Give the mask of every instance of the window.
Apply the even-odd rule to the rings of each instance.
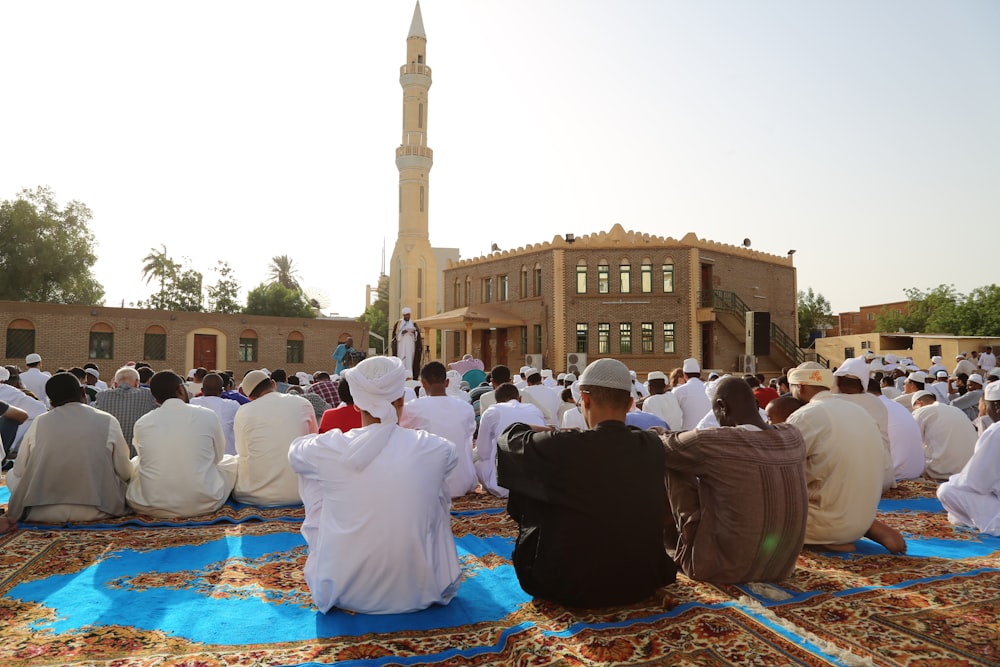
[[[462,335],[458,332],[453,332],[451,333],[453,340],[453,356],[458,357],[462,354],[461,349],[461,341]]]
[[[498,292],[498,301],[508,301],[508,286],[509,282],[507,274],[499,277]]]
[[[929,353],[928,351],[929,356],[942,356],[942,347],[939,343],[938,345],[930,345],[929,348]],[[852,353],[848,358],[853,357],[853,350]]]
[[[424,186],[420,186],[419,191],[419,211],[424,213],[424,206],[425,190]]]
[[[588,335],[589,325],[586,323],[577,323],[576,328],[576,352],[581,353],[588,353]]]
[[[654,352],[653,331],[653,322],[643,322],[641,325],[641,350],[642,354],[651,354]]]
[[[286,343],[286,363],[295,363],[300,364],[304,362],[304,337],[300,332],[294,331],[289,333]]]
[[[863,350],[867,349],[871,346],[870,345],[869,341],[862,341],[861,344],[861,349]]]
[[[520,342],[521,354],[524,355],[528,353],[528,331],[527,326],[521,326],[520,329]]]
[[[471,278],[466,278],[466,289],[464,297],[464,305],[469,307],[470,303],[472,290],[472,282]]]
[[[845,347],[844,350],[845,359],[853,358],[855,355],[855,351],[853,347]]]
[[[631,323],[620,323],[620,331],[619,342],[620,354],[632,354],[632,327]]]
[[[113,348],[114,336],[112,328],[107,323],[98,323],[93,325],[90,332],[89,347],[89,353],[88,355],[90,359],[113,359]]]
[[[424,107],[422,103],[418,105],[418,128],[423,128],[423,123]]]
[[[640,288],[642,293],[652,293],[652,263],[648,260],[643,260],[641,267],[641,271]]]
[[[587,291],[587,267],[583,259],[576,269],[576,292],[579,294],[585,294]]]
[[[605,294],[609,293],[609,285],[610,281],[609,274],[609,266],[605,260],[602,260],[597,269],[598,275],[598,293]]]
[[[610,354],[610,323],[598,323],[598,354]]]
[[[520,294],[521,298],[528,298],[528,273],[526,267],[522,266],[520,274]]]
[[[456,279],[454,284],[453,307],[457,309],[461,306],[461,283],[459,279]]]
[[[621,293],[627,293],[631,292],[631,267],[624,259],[619,267],[619,285]]]
[[[167,338],[165,330],[161,326],[155,325],[148,327],[144,335],[143,356],[143,360],[166,360]]]
[[[663,283],[663,289],[664,293],[672,293],[674,290],[674,274],[673,264],[668,264],[664,263],[662,267]]]
[[[542,353],[542,326],[538,324],[533,326],[534,340],[534,353]]]
[[[870,321],[874,321],[875,317],[875,316],[874,312],[868,312],[867,315],[867,320]]]
[[[419,299],[423,297],[423,269],[418,267],[417,272],[417,298]]]
[[[492,291],[493,287],[492,282],[492,278],[485,278],[482,282],[482,303],[490,303],[492,300]]]
[[[671,322],[665,322],[663,325],[663,353],[672,354],[675,352],[675,323]]]
[[[6,357],[11,358],[23,358],[35,351],[35,332],[33,324],[27,320],[20,319],[12,321],[7,327],[6,352]]]
[[[258,338],[257,333],[253,330],[248,329],[243,331],[240,335],[239,342],[239,361],[244,362],[254,362],[258,361]]]
[[[542,296],[542,270],[540,265],[536,264],[534,271],[534,277],[535,289],[534,296]]]

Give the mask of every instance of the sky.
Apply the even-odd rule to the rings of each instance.
[[[905,299],[904,289],[950,284],[963,293],[998,280],[994,261],[1000,204],[1000,3],[993,0],[741,1],[425,0],[421,5],[433,82],[429,95],[428,144],[435,152],[428,199],[431,245],[459,248],[462,258],[551,240],[555,235],[598,233],[614,226],[679,239],[688,233],[782,256],[794,248],[799,288],[820,291],[838,312]],[[162,244],[176,261],[188,261],[213,284],[218,261],[229,261],[245,291],[263,282],[272,256],[290,255],[304,287],[329,295],[327,314],[356,317],[365,310],[365,285],[374,285],[398,233],[396,148],[401,142],[402,92],[398,80],[414,6],[411,0],[259,2],[109,2],[0,2],[0,58],[6,78],[0,108],[0,199],[12,199],[21,188],[49,185],[62,203],[77,199],[91,207],[99,260],[94,268],[109,305],[130,304],[154,291],[141,277],[142,258]]]

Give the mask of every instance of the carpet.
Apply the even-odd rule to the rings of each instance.
[[[229,504],[215,515],[186,522],[168,522],[141,516],[86,526],[28,527],[0,538],[0,664],[6,667],[64,665],[150,666],[295,665],[660,665],[999,665],[1000,653],[1000,539],[950,526],[930,484],[910,481],[885,497],[880,506],[880,518],[907,534],[909,554],[895,557],[865,540],[854,555],[803,552],[794,575],[779,584],[716,586],[679,578],[643,603],[600,610],[571,609],[531,598],[521,591],[509,560],[516,528],[496,498],[471,495],[454,502],[452,523],[465,578],[457,597],[448,605],[406,615],[369,616],[334,610],[324,615],[315,611],[301,573],[307,551],[299,532],[302,507],[264,510]]]

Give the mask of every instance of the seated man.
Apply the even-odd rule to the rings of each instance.
[[[994,421],[979,438],[973,455],[961,471],[939,486],[937,490],[937,496],[948,513],[949,522],[972,527],[984,533],[1000,537],[1000,381],[987,384],[983,394],[987,405],[987,413]]]
[[[190,404],[211,409],[217,416],[221,425],[225,439],[225,454],[236,456],[234,426],[236,413],[240,407],[240,403],[222,397],[225,383],[224,377],[214,372],[206,375],[203,380],[201,396],[190,398]]]
[[[424,430],[446,439],[456,446],[457,464],[448,475],[446,482],[451,498],[461,497],[476,489],[478,483],[473,460],[473,438],[476,428],[475,411],[469,403],[449,395],[447,391],[448,373],[442,363],[434,361],[424,365],[420,374],[422,388],[421,397],[404,405],[400,423],[402,427]]]
[[[884,452],[878,427],[865,410],[837,397],[828,390],[835,385],[833,373],[814,362],[807,362],[789,372],[788,376],[793,395],[807,404],[788,416],[787,423],[795,425],[801,432],[806,444],[806,475],[809,494],[809,508],[805,544],[824,550],[837,551],[854,551],[854,542],[864,536],[881,544],[891,553],[904,553],[907,545],[900,533],[875,518],[881,494]]]
[[[665,450],[666,479],[669,504],[665,525],[665,544],[676,548],[675,561],[689,578],[720,583],[738,583],[782,580],[791,574],[804,542],[808,505],[805,472],[805,444],[798,429],[787,425],[773,426],[762,421],[755,395],[748,382],[733,376],[723,378],[716,388],[712,407],[721,428],[668,433],[661,436]]]
[[[304,576],[317,607],[324,613],[333,607],[369,614],[405,613],[420,610],[434,604],[447,604],[456,595],[462,576],[450,523],[450,498],[445,481],[449,471],[456,465],[455,447],[446,440],[425,431],[402,428],[397,423],[401,413],[405,369],[396,357],[371,357],[345,372],[355,401],[361,411],[363,427],[346,433],[337,430],[298,438],[292,444],[287,457],[298,476],[306,515],[301,531],[309,547]]]
[[[962,410],[946,403],[937,402],[935,395],[925,390],[913,394],[913,416],[921,432],[925,459],[924,476],[936,480],[944,480],[961,471],[972,456],[977,439],[975,427]]]
[[[497,471],[496,462],[497,442],[501,434],[510,425],[516,423],[543,426],[546,420],[537,406],[527,403],[521,402],[518,388],[513,384],[508,383],[499,386],[495,391],[496,403],[486,410],[480,421],[479,432],[476,442],[474,458],[477,477],[486,492],[501,498],[508,497],[508,490],[497,483]]]
[[[236,481],[237,460],[235,456],[225,455],[226,439],[217,415],[209,408],[189,404],[188,393],[181,378],[175,372],[167,370],[155,373],[150,382],[150,390],[160,407],[136,421],[133,443],[138,455],[132,459],[133,469],[126,496],[129,506],[137,512],[157,517],[172,518],[186,518],[216,512],[228,498]],[[213,373],[204,377],[205,387],[209,382],[208,378],[215,376],[221,393],[221,378]],[[237,404],[217,397],[219,401]]]
[[[520,584],[527,593],[566,605],[587,607],[627,604],[641,600],[675,580],[676,568],[664,550],[663,512],[666,502],[663,474],[664,448],[656,433],[628,428],[625,424],[625,413],[631,403],[631,379],[626,365],[607,357],[591,363],[580,377],[583,413],[590,430],[546,433],[545,428],[516,423],[505,431],[498,444],[498,483],[511,491],[507,511],[520,527],[512,558]]]
[[[59,372],[45,382],[51,410],[36,417],[22,441],[14,467],[7,475],[7,485],[11,492],[7,515],[13,520],[52,523],[92,521],[126,514],[125,491],[131,472],[128,449],[118,422],[113,416],[87,405],[84,390],[77,378],[68,372]]]
[[[298,479],[288,462],[289,444],[298,437],[317,432],[316,419],[312,405],[302,397],[277,392],[275,382],[266,372],[255,370],[247,373],[241,384],[242,392],[252,400],[238,410],[234,424],[235,443],[239,459],[237,478],[232,497],[238,502],[261,506],[272,506],[298,504],[302,502],[298,490]]]
[[[355,407],[353,398],[350,392],[349,384],[345,378],[340,378],[338,385],[338,394],[340,401],[337,407],[326,410],[322,416],[319,428],[319,434],[335,429],[339,429],[345,433],[362,425],[361,420],[360,410]]]
[[[121,426],[123,434],[133,456],[135,452],[132,442],[134,425],[140,417],[156,408],[155,400],[149,390],[139,386],[139,374],[133,367],[125,366],[115,372],[113,384],[114,388],[97,394],[94,405],[98,409],[109,413],[116,418]]]

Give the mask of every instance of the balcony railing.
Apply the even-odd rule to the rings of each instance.
[[[400,71],[400,75],[415,74],[431,76],[432,72],[430,67],[423,64],[412,63],[401,66]]]
[[[746,313],[752,309],[734,292],[722,290],[705,290],[698,293],[699,302],[702,307],[711,307],[719,311],[734,313],[741,321],[745,321]],[[772,320],[771,327],[771,343],[776,345],[797,365],[803,362],[805,358],[804,354],[793,339],[776,324]]]

